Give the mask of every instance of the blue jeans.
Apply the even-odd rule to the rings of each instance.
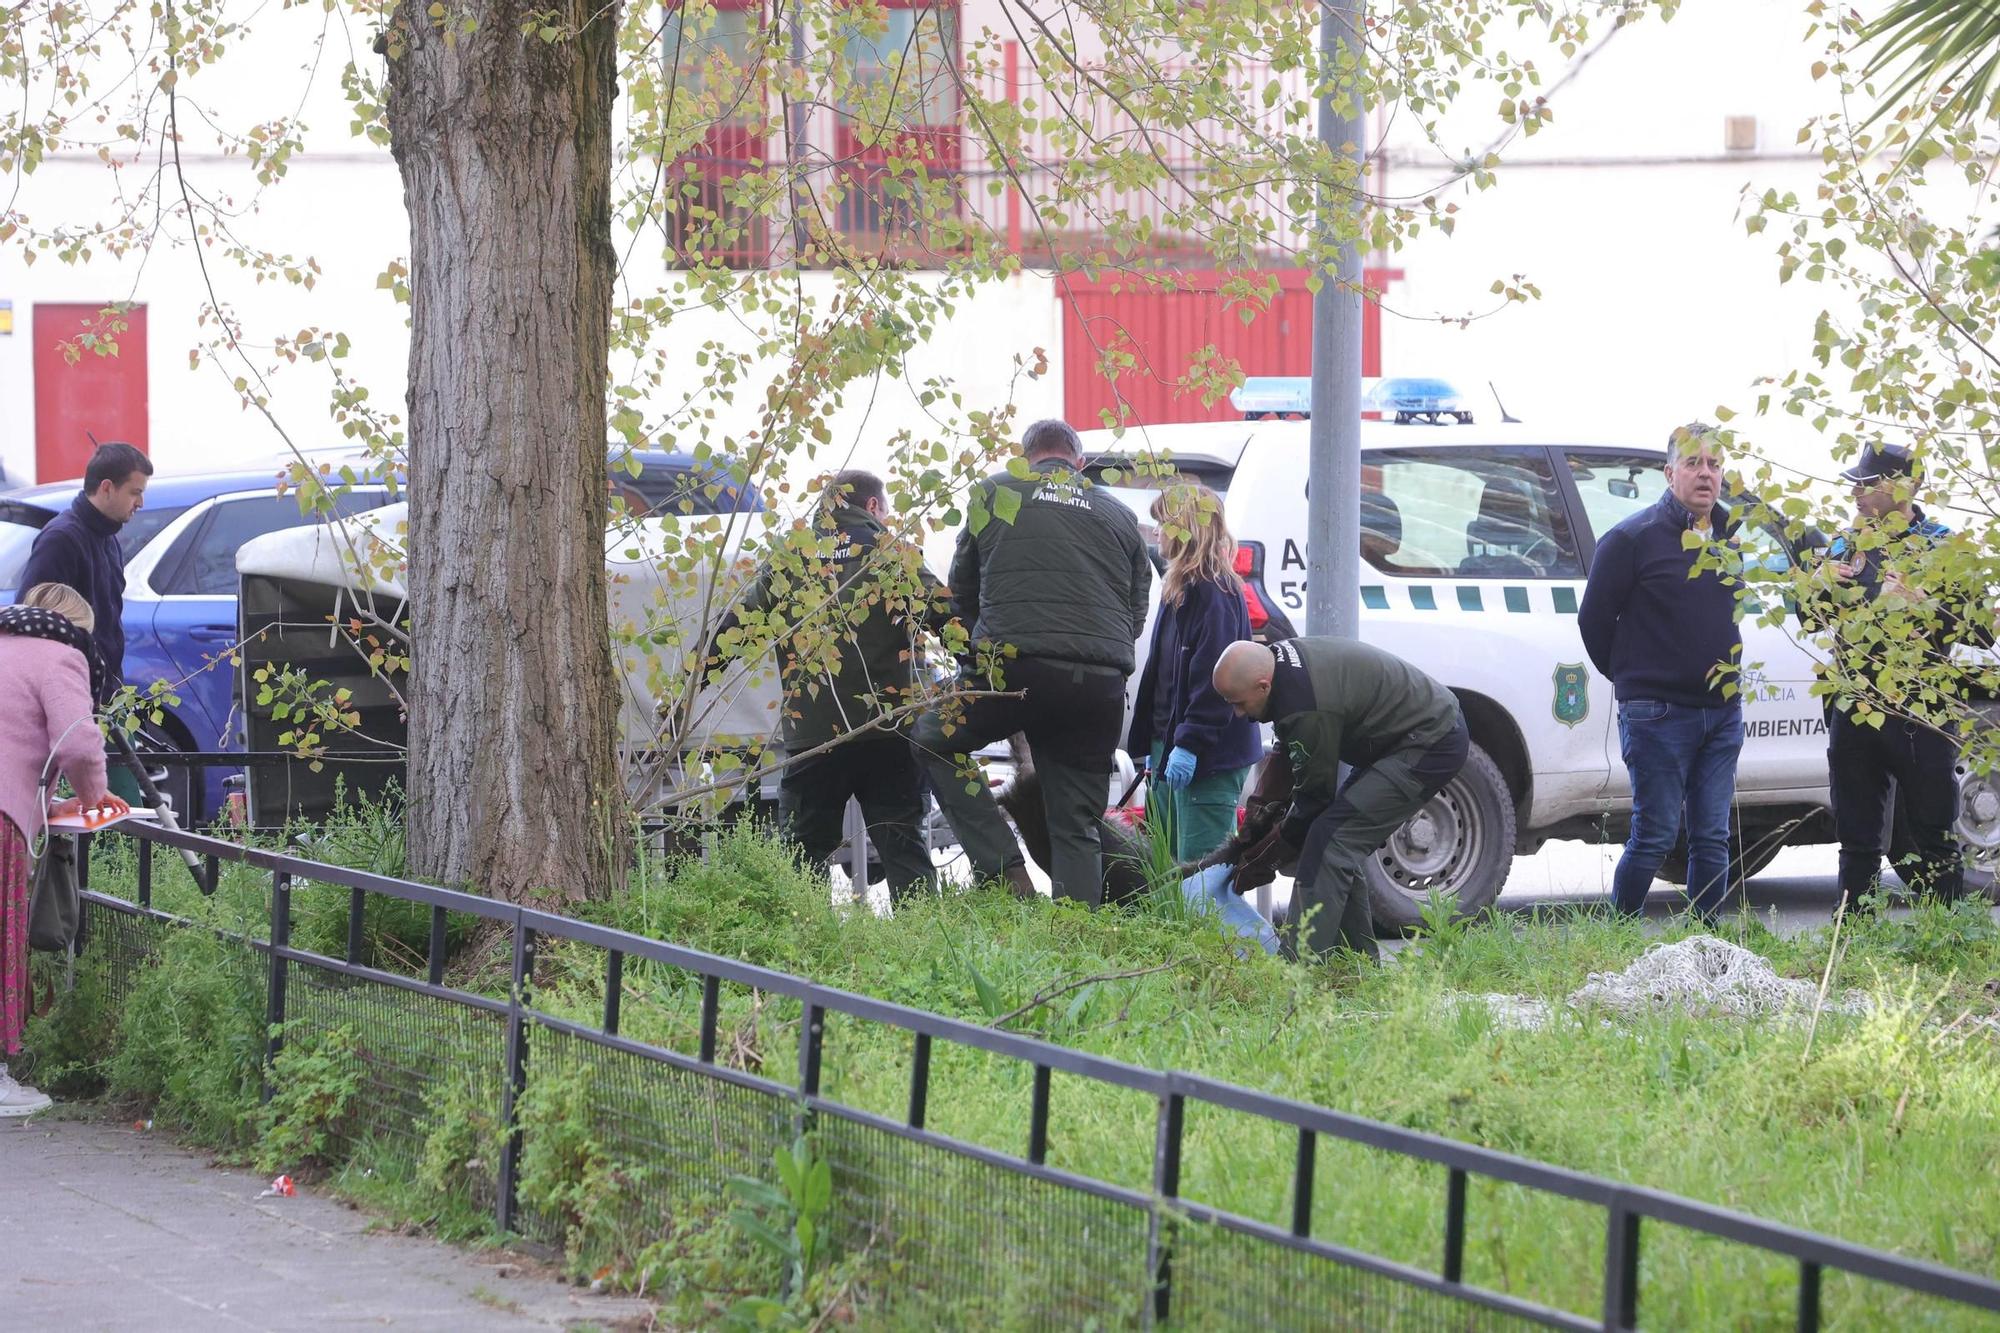
[[[1620,913],[1637,914],[1643,909],[1649,888],[1685,823],[1688,839],[1687,891],[1695,912],[1712,921],[1720,912],[1730,891],[1729,821],[1738,757],[1743,741],[1742,716],[1738,702],[1701,707],[1644,699],[1620,700],[1618,714],[1621,753],[1630,776],[1633,800],[1629,837],[1613,878],[1613,904]]]

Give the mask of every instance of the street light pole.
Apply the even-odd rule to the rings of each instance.
[[[1361,0],[1322,0],[1321,75],[1327,86],[1318,104],[1319,133],[1330,153],[1355,163],[1350,185],[1327,184],[1320,200],[1321,227],[1330,240],[1335,215],[1343,209],[1350,215],[1331,271],[1323,271],[1313,305],[1308,504],[1307,632],[1317,636],[1356,637],[1359,631],[1360,358],[1362,335],[1362,285],[1357,236],[1360,220],[1362,113],[1359,98]]]

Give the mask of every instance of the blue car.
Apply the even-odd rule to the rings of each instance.
[[[156,679],[169,682],[180,701],[144,727],[149,747],[195,751],[239,750],[234,671],[220,658],[236,639],[236,549],[259,535],[309,522],[293,495],[276,493],[276,466],[261,470],[156,476],[149,482],[144,505],[119,534],[126,561],[124,678],[144,692]],[[18,580],[39,530],[71,504],[81,483],[70,481],[0,494],[0,602],[12,602],[19,593]],[[164,788],[185,822],[206,822],[220,810],[230,770],[211,768],[199,774],[169,765]],[[375,486],[341,498],[340,511],[350,514],[390,502],[386,486]]]
[[[124,680],[144,691],[155,680],[169,681],[180,701],[158,723],[146,722],[144,739],[151,747],[188,751],[239,751],[244,747],[234,671],[223,657],[238,635],[236,552],[255,537],[312,522],[293,495],[276,492],[279,463],[260,470],[153,476],[143,506],[119,534],[126,561]],[[739,489],[713,464],[699,464],[687,453],[612,450],[611,491],[633,514],[747,512],[763,508],[755,489]],[[35,536],[80,493],[75,480],[0,493],[0,604],[12,603]],[[241,770],[211,767],[198,774],[170,765],[165,790],[188,825],[204,824],[222,810],[228,779]],[[343,518],[393,501],[388,485],[363,482],[338,499],[334,513]]]

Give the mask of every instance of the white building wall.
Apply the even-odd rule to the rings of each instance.
[[[1794,155],[1796,127],[1833,95],[1829,85],[1810,81],[1801,7],[1792,0],[1689,0],[1671,25],[1647,21],[1609,38],[1553,97],[1555,126],[1507,145],[1497,189],[1448,191],[1461,206],[1455,236],[1427,235],[1384,260],[1405,273],[1386,298],[1385,370],[1495,381],[1515,415],[1576,425],[1615,420],[1645,441],[1724,402],[1746,406],[1754,377],[1781,373],[1803,360],[1822,291],[1777,285],[1771,239],[1746,237],[1737,213],[1745,184],[1810,191],[1817,166]],[[408,250],[398,175],[387,153],[349,138],[336,82],[323,73],[309,106],[312,148],[242,222],[243,235],[267,247],[315,257],[323,270],[315,289],[259,284],[211,249],[210,273],[253,344],[309,327],[344,330],[354,342],[347,370],[370,386],[374,402],[402,409],[406,311],[375,285],[378,273]],[[68,268],[46,257],[29,269],[14,246],[0,247],[0,297],[14,301],[16,332],[0,339],[0,459],[15,479],[33,476],[32,308],[37,302],[135,298],[148,304],[152,438],[155,457],[174,470],[262,459],[282,447],[274,429],[242,406],[231,382],[241,367],[189,364],[189,351],[214,336],[195,322],[207,296],[190,247],[158,248],[135,283],[136,260]],[[838,422],[835,462],[882,463],[880,442],[904,426],[922,431],[932,417],[908,386],[938,373],[957,380],[968,410],[998,406],[1018,356],[1045,349],[1052,372],[1016,395],[1024,419],[1061,410],[1061,319],[1050,280],[1033,275],[1004,282],[965,305],[898,382],[855,400]],[[224,100],[267,116],[301,81],[282,26],[316,19],[303,8],[266,13],[263,43],[234,52],[202,81],[231,80]],[[39,221],[79,222],[104,215],[114,185],[95,157],[56,157],[26,182],[19,205]],[[276,371],[272,411],[294,439],[313,446],[340,442],[326,409],[326,370],[303,363]],[[1439,152],[1401,121],[1389,133],[1387,190],[1399,195],[1431,188],[1440,177]],[[1501,133],[1495,88],[1474,82],[1440,139],[1454,149],[1482,149]],[[189,139],[189,172],[200,188],[247,198],[253,187],[246,167]],[[1459,326],[1447,319],[1492,308],[1491,281],[1519,272],[1540,286],[1543,299]],[[1761,130],[1756,153],[1723,149],[1724,118],[1755,115]],[[732,314],[690,316],[677,348],[729,333]],[[628,287],[658,286],[665,276],[635,265]],[[823,300],[833,279],[813,274],[803,289]]]
[[[1792,0],[1694,0],[1669,24],[1648,21],[1604,38],[1567,85],[1553,92],[1554,126],[1506,146],[1496,187],[1481,193],[1461,186],[1442,196],[1462,205],[1455,236],[1429,235],[1387,261],[1407,274],[1384,301],[1384,372],[1411,374],[1440,369],[1477,384],[1492,379],[1517,417],[1596,429],[1612,419],[1655,444],[1677,423],[1754,406],[1759,376],[1780,376],[1808,359],[1815,314],[1838,296],[1832,288],[1778,281],[1775,235],[1749,236],[1745,188],[1790,190],[1810,202],[1820,169],[1795,140],[1806,119],[1835,105],[1836,88],[1809,75],[1819,51],[1803,42],[1803,5]],[[1401,195],[1438,179],[1436,152],[1406,130],[1390,135],[1389,191]],[[1776,422],[1735,422],[1753,442],[1804,463],[1816,461],[1823,446],[1808,428],[1785,416]],[[1540,287],[1541,299],[1462,326],[1441,318],[1493,309],[1490,283],[1518,273]],[[1732,115],[1756,118],[1759,147],[1748,153],[1724,149],[1725,120]],[[1463,114],[1449,127],[1451,147],[1483,148],[1496,136],[1497,121],[1472,126]],[[1465,113],[1491,108],[1501,94],[1489,87],[1464,102]]]

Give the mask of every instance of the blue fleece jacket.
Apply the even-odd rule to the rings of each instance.
[[[67,511],[55,517],[39,532],[19,581],[22,592],[43,582],[63,583],[83,595],[93,609],[96,624],[91,636],[103,664],[107,693],[123,685],[122,666],[125,643],[122,614],[125,583],[123,554],[118,534],[123,525],[102,515],[80,491]]]
[[[1216,661],[1227,644],[1252,637],[1242,592],[1207,581],[1190,582],[1179,608],[1162,603],[1155,624],[1151,648],[1139,682],[1127,752],[1143,761],[1157,740],[1168,751],[1179,746],[1197,756],[1197,779],[1247,767],[1262,756],[1261,738],[1255,722],[1235,716],[1231,707],[1213,687],[1212,674]]]
[[[1716,665],[1740,659],[1741,643],[1736,594],[1713,570],[1688,577],[1699,552],[1683,546],[1683,535],[1694,526],[1694,517],[1669,491],[1655,504],[1622,520],[1598,541],[1578,616],[1585,649],[1598,671],[1613,682],[1618,700],[1647,699],[1702,707],[1733,702],[1720,688],[1734,676],[1714,677]],[[1736,529],[1727,510],[1718,504],[1712,515],[1716,532],[1726,540]]]

